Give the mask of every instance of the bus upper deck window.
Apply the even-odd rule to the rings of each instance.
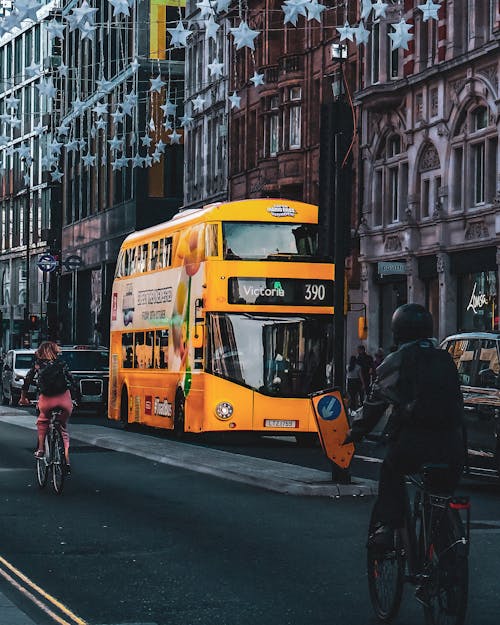
[[[167,237],[162,240],[163,246],[163,267],[170,267],[172,263],[172,237]]]
[[[217,224],[207,224],[205,231],[205,240],[206,256],[218,256],[218,228]]]
[[[151,244],[150,265],[150,270],[155,270],[159,268],[157,265],[158,265],[158,261],[159,255],[158,257],[159,247],[159,241],[153,241]]]
[[[140,273],[147,271],[148,265],[148,244],[144,244],[138,248],[138,262],[137,271]]]

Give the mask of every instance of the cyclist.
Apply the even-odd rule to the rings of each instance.
[[[64,443],[68,474],[70,470],[69,457],[69,437],[66,425],[74,406],[72,398],[78,399],[78,391],[74,380],[65,362],[60,359],[61,348],[54,342],[46,341],[41,343],[36,352],[34,362],[25,378],[19,405],[30,405],[27,393],[30,385],[36,380],[39,388],[38,406],[39,414],[37,419],[38,447],[34,455],[38,458],[44,457],[44,445],[50,419],[50,411],[55,408],[61,408],[62,412],[58,419],[61,425],[61,430]],[[53,367],[53,377],[51,388],[42,387],[43,372],[48,367]]]
[[[446,488],[451,491],[456,487],[463,469],[465,445],[463,419],[463,402],[457,370],[451,357],[446,351],[438,348],[432,336],[433,322],[431,314],[420,304],[406,304],[397,308],[392,317],[392,330],[398,349],[389,355],[377,369],[377,376],[372,385],[367,398],[353,421],[344,443],[358,442],[376,426],[388,407],[392,405],[392,411],[384,432],[388,445],[387,453],[380,472],[378,498],[376,504],[376,517],[379,521],[370,539],[370,544],[391,548],[395,529],[403,527],[405,498],[404,475],[418,473],[424,463],[448,464]]]

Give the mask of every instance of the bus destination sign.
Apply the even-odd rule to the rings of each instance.
[[[228,303],[233,304],[260,305],[309,306],[333,306],[334,281],[330,280],[324,280],[285,278],[244,278],[230,277],[228,283]]]

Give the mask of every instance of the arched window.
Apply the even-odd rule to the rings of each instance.
[[[433,143],[428,142],[423,149],[419,160],[418,169],[418,183],[417,187],[420,193],[420,217],[423,219],[433,216],[437,209],[441,209],[440,199],[439,195],[442,184],[439,155]]]
[[[401,221],[407,208],[408,184],[408,163],[402,149],[402,142],[399,134],[395,133],[386,138],[379,146],[376,156],[372,186],[372,199],[373,213],[372,220],[373,226],[379,226],[394,223]]]
[[[451,198],[451,209],[456,210],[465,210],[491,204],[496,193],[498,135],[496,125],[488,107],[482,104],[467,109],[462,113],[457,122],[452,142],[452,149],[449,185],[452,193]]]

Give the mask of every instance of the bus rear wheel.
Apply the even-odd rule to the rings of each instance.
[[[185,432],[184,428],[185,426],[185,400],[184,395],[179,391],[176,396],[175,402],[174,417],[174,434],[176,438],[180,440],[184,436]]]
[[[128,426],[128,413],[129,409],[128,404],[128,393],[126,387],[124,387],[121,394],[120,411],[120,421],[124,424],[124,428]]]

